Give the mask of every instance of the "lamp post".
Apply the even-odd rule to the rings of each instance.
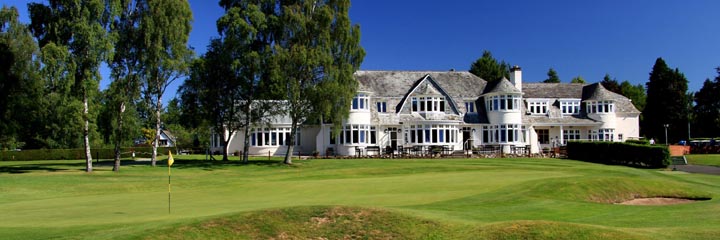
[[[669,124],[665,124],[663,125],[665,129],[665,140],[667,146],[668,144],[668,135],[667,130],[669,126]]]

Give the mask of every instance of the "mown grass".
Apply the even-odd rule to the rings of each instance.
[[[198,156],[177,156],[172,171],[172,214],[167,213],[167,169],[162,161],[159,167],[150,167],[148,162],[125,161],[120,173],[111,172],[111,162],[101,162],[92,174],[82,173],[83,161],[0,162],[0,239],[42,239],[51,238],[80,239],[193,238],[197,239],[274,238],[301,238],[325,237],[332,239],[348,237],[367,238],[451,239],[460,238],[517,239],[684,239],[688,238],[713,239],[720,235],[720,200],[720,176],[599,165],[568,160],[544,159],[336,160],[302,160],[291,166],[284,166],[279,158],[268,160],[255,159],[246,165],[233,161],[206,161]],[[629,206],[612,204],[629,198],[667,196],[691,198],[713,198],[709,201],[674,206]],[[323,218],[335,223],[313,228],[311,224]]]
[[[686,158],[688,162],[688,164],[695,165],[720,166],[720,154],[692,154],[690,155],[686,155]]]

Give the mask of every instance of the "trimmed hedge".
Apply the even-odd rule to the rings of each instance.
[[[44,160],[68,160],[85,159],[85,149],[38,149],[36,150],[8,151],[0,151],[0,161],[21,161]],[[152,154],[152,147],[135,147],[133,148],[121,148],[121,157],[131,157],[130,152],[135,151],[135,157],[144,158],[149,158]],[[114,149],[110,148],[104,148],[102,149],[91,149],[91,152],[93,159],[114,159]],[[165,147],[158,147],[158,155],[166,155],[169,149],[175,151],[175,148]]]
[[[650,145],[649,140],[645,140],[645,139],[640,140],[630,139],[631,140],[626,140],[625,143],[639,144],[642,145]]]
[[[618,165],[622,165],[634,167],[659,168],[664,168],[671,164],[669,150],[666,146],[658,145],[646,145],[629,143],[615,142],[569,142],[567,148],[568,154],[568,158],[576,160],[605,164]]]

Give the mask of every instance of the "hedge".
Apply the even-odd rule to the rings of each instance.
[[[8,151],[0,151],[0,161],[21,161],[44,160],[68,160],[85,159],[85,149],[38,149],[36,150]],[[121,148],[122,157],[130,157],[132,151],[136,152],[135,157],[148,158],[152,156],[152,147],[135,147],[131,148]],[[102,149],[91,149],[91,152],[93,159],[114,159],[114,148],[104,148]],[[175,148],[165,147],[158,147],[158,155],[166,155],[169,149],[175,151]]]
[[[658,145],[646,145],[629,143],[615,142],[569,142],[567,148],[568,154],[568,158],[576,160],[605,164],[618,165],[622,165],[634,167],[659,168],[665,168],[671,163],[669,150],[666,146]]]

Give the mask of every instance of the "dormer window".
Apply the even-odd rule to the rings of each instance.
[[[369,98],[368,94],[360,93],[353,98],[352,103],[351,110],[369,110]]]
[[[486,98],[486,105],[489,111],[514,111],[519,109],[520,96],[510,95],[500,95],[498,96],[490,96]]]
[[[476,112],[475,107],[475,102],[473,101],[468,101],[464,103],[466,104],[465,105],[467,113],[472,113]]]
[[[542,115],[547,114],[549,106],[549,101],[547,100],[528,100],[528,112],[529,112],[534,115]]]
[[[414,97],[411,99],[412,105],[412,112],[445,112],[445,101],[444,97]]]
[[[579,114],[580,112],[580,100],[578,99],[570,99],[564,100],[566,99],[561,99],[560,102],[560,107],[563,115],[572,115]]]
[[[587,113],[600,113],[598,114],[607,113],[614,113],[615,109],[613,101],[590,101],[586,102],[586,109]]]
[[[387,103],[385,102],[377,102],[377,112],[380,113],[386,113],[387,111]]]

